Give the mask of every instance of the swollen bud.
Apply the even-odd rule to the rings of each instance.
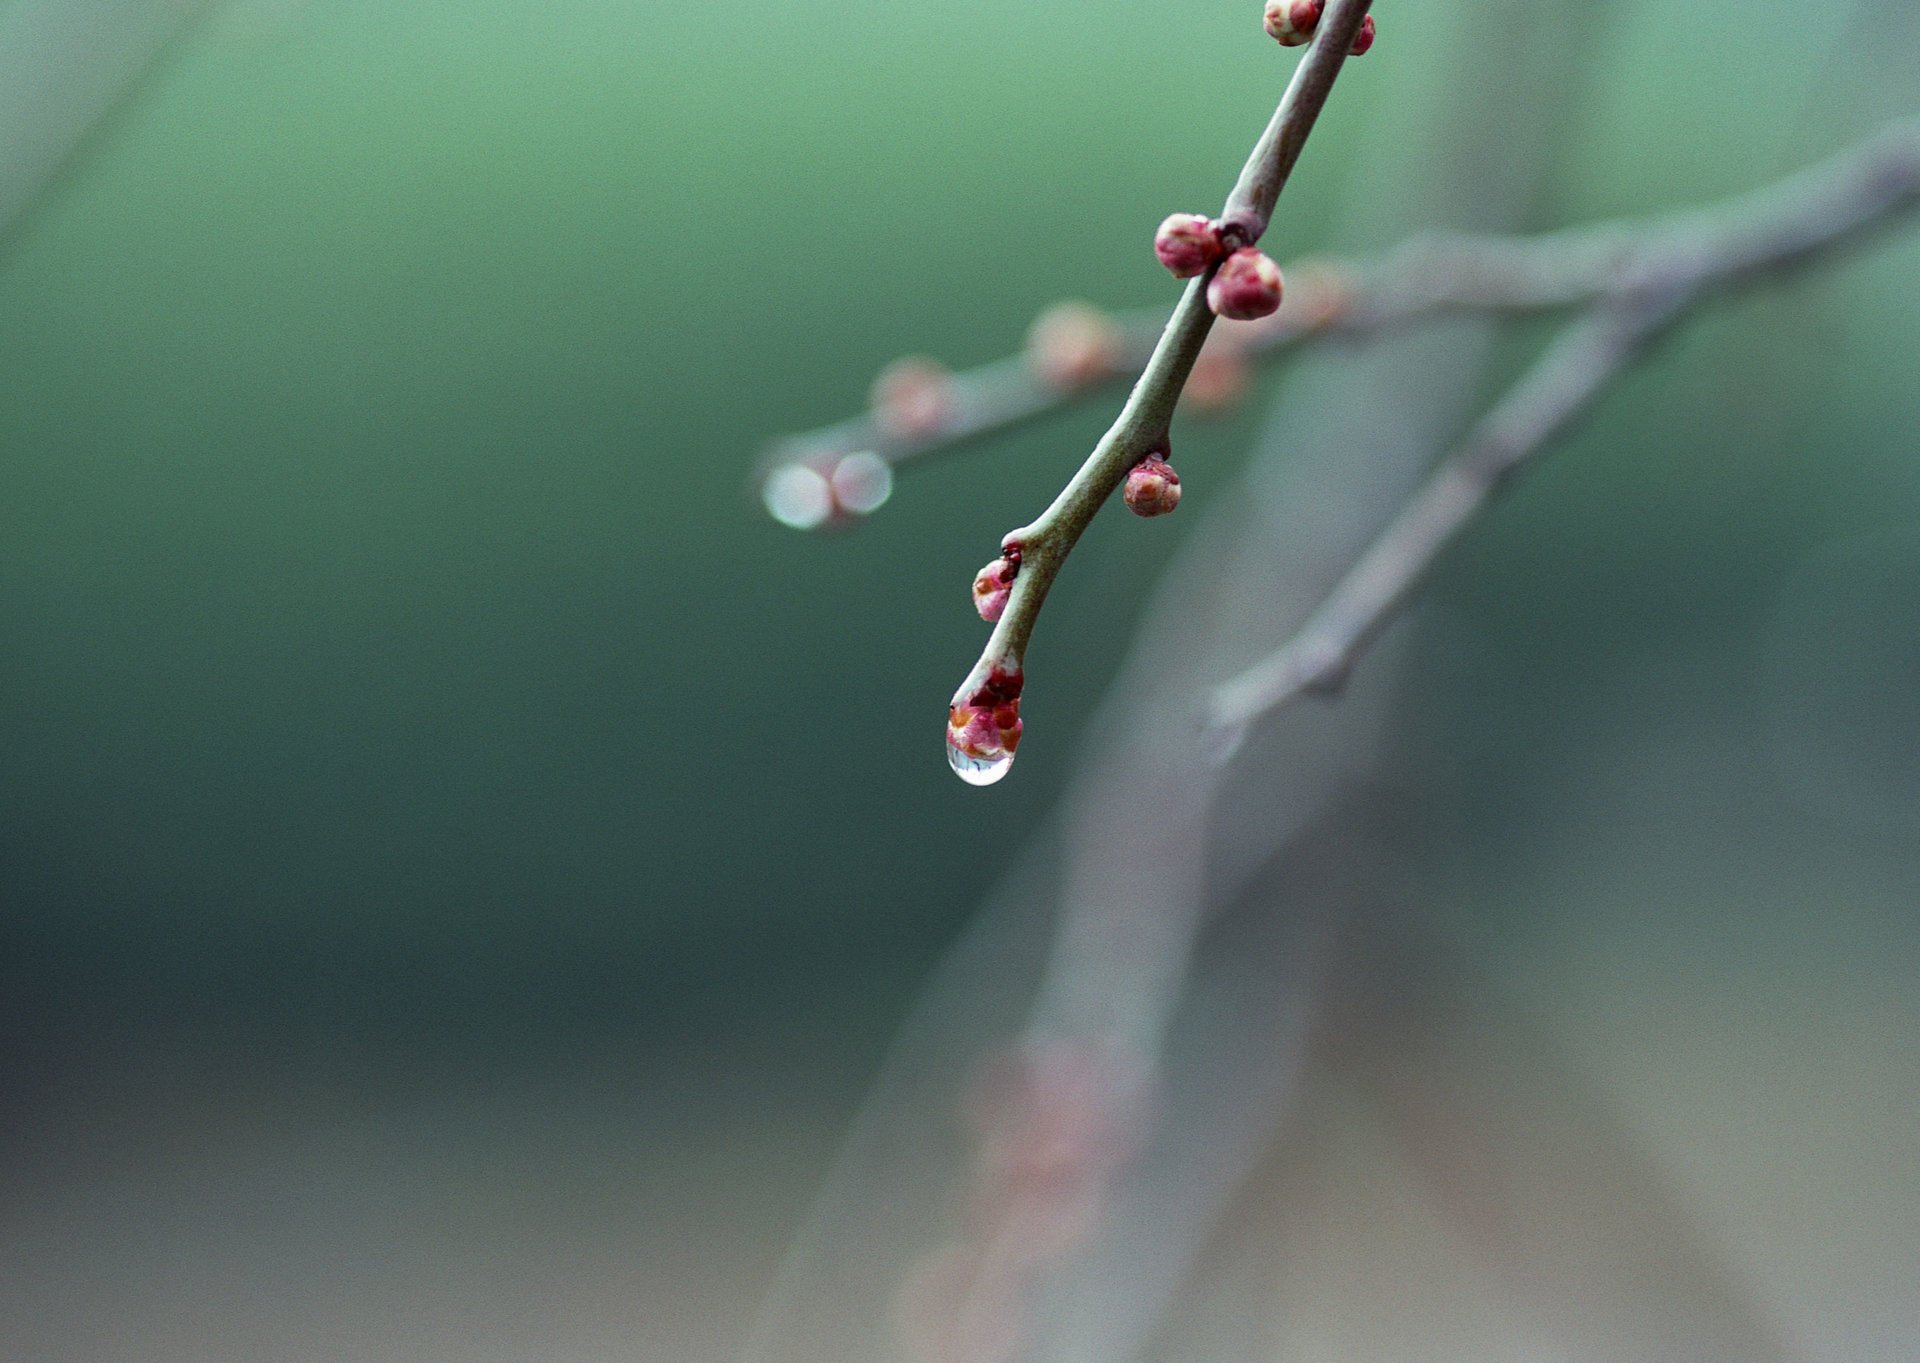
[[[1084,301],[1065,301],[1046,309],[1034,322],[1027,337],[1027,359],[1038,379],[1057,390],[1071,391],[1112,376],[1120,363],[1122,348],[1120,332],[1114,321],[1102,310]]]
[[[1279,266],[1255,247],[1246,247],[1231,253],[1209,284],[1207,294],[1208,303],[1213,312],[1223,318],[1245,321],[1255,320],[1273,314],[1281,304],[1283,281]]]
[[[998,622],[1005,610],[1019,566],[1018,550],[1009,550],[1006,554],[985,566],[975,577],[972,590],[975,607],[983,620],[991,624]]]
[[[1123,485],[1123,499],[1130,510],[1143,517],[1163,515],[1174,510],[1180,501],[1181,493],[1179,476],[1160,454],[1152,454],[1129,470]]]
[[[1310,40],[1322,14],[1322,0],[1268,0],[1264,13],[1264,25],[1267,33],[1284,47],[1302,45]]]
[[[1365,54],[1374,43],[1376,31],[1374,17],[1370,14],[1365,16],[1350,48],[1350,54],[1357,57]]]
[[[1207,217],[1186,213],[1176,213],[1166,218],[1157,229],[1154,244],[1157,259],[1177,278],[1190,278],[1201,274],[1225,253],[1218,229]]]
[[[937,435],[951,423],[957,407],[955,384],[949,369],[937,361],[926,357],[910,356],[894,361],[882,370],[873,384],[870,401],[875,424],[884,432],[899,439]]]

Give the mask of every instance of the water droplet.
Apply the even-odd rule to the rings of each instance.
[[[891,465],[883,458],[873,451],[856,451],[838,461],[830,476],[831,493],[835,501],[845,510],[856,515],[867,515],[879,509],[891,496],[894,481]]]
[[[796,462],[774,470],[767,478],[762,489],[763,501],[768,511],[777,521],[794,529],[811,530],[820,528],[834,512],[834,494],[827,478],[817,469],[807,464]]]
[[[1004,777],[1011,765],[1024,728],[1019,713],[1017,676],[1010,680],[998,672],[988,684],[975,693],[975,699],[950,705],[946,739],[949,764],[957,775],[968,784],[979,786],[991,785]]]
[[[947,757],[952,770],[966,783],[976,786],[986,786],[996,783],[1005,776],[1010,769],[1014,758],[1013,752],[1001,748],[996,751],[972,752],[965,750],[950,729],[947,744]]]

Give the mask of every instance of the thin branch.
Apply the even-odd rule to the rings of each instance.
[[[1422,581],[1441,552],[1465,529],[1511,476],[1537,457],[1653,339],[1708,294],[1821,256],[1920,202],[1920,119],[1896,124],[1849,154],[1713,213],[1679,220],[1663,232],[1612,251],[1612,283],[1605,296],[1576,320],[1441,464],[1291,640],[1214,691],[1208,720],[1216,755],[1231,756],[1254,720],[1306,694],[1337,691],[1361,653]],[[1539,296],[1527,286],[1553,282],[1551,269],[1523,277],[1514,296]],[[1610,253],[1585,250],[1604,239],[1593,236],[1567,258],[1597,260]],[[1484,277],[1500,279],[1511,258]]]
[[[1524,237],[1443,233],[1415,237],[1375,260],[1302,262],[1290,268],[1287,301],[1279,312],[1259,323],[1232,324],[1231,332],[1248,358],[1276,356],[1321,339],[1367,337],[1459,313],[1538,314],[1591,304],[1617,293],[1620,279],[1640,262],[1706,250],[1729,265],[1758,248],[1768,265],[1783,263],[1782,244],[1791,238],[1817,243],[1832,232],[1831,208],[1843,199],[1872,217],[1885,210],[1871,195],[1874,182],[1896,192],[1920,163],[1920,121],[1896,125],[1819,168],[1716,207],[1646,220],[1609,222]],[[866,451],[895,467],[956,450],[1029,423],[1108,391],[1109,383],[1063,388],[1044,381],[1023,357],[1014,355],[951,376],[951,411],[936,430],[891,431],[865,414],[777,441],[762,466],[762,479],[796,463]],[[1158,309],[1117,314],[1113,381],[1139,375],[1168,319]]]
[[[1002,544],[1018,547],[1020,564],[1007,604],[975,666],[955,693],[954,706],[970,706],[984,699],[998,705],[1018,695],[1025,649],[1048,590],[1086,527],[1136,463],[1165,446],[1175,406],[1214,320],[1206,298],[1214,269],[1191,280],[1117,420],[1041,517],[1007,536]],[[1323,13],[1316,35],[1296,70],[1229,203],[1239,233],[1250,243],[1257,237],[1327,97],[1372,0],[1331,0]]]

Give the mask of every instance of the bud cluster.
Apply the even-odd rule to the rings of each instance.
[[[1299,46],[1311,40],[1322,16],[1324,7],[1323,0],[1268,0],[1264,12],[1264,25],[1267,33],[1283,46]],[[1352,56],[1363,56],[1372,46],[1375,38],[1375,21],[1371,15],[1366,15],[1349,51]]]

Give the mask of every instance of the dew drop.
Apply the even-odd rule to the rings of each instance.
[[[891,467],[879,454],[871,451],[857,451],[842,458],[834,467],[830,475],[830,486],[834,500],[848,512],[858,515],[868,515],[879,509],[891,496],[893,489],[893,475]]]
[[[961,780],[973,786],[986,786],[996,783],[1006,775],[1012,765],[1014,753],[1003,748],[986,752],[970,752],[963,749],[949,730],[947,745],[947,758],[952,769]]]
[[[834,495],[828,480],[820,471],[806,464],[796,462],[777,469],[768,476],[762,490],[764,504],[771,515],[782,524],[801,530],[816,530],[831,517],[834,509]]]

